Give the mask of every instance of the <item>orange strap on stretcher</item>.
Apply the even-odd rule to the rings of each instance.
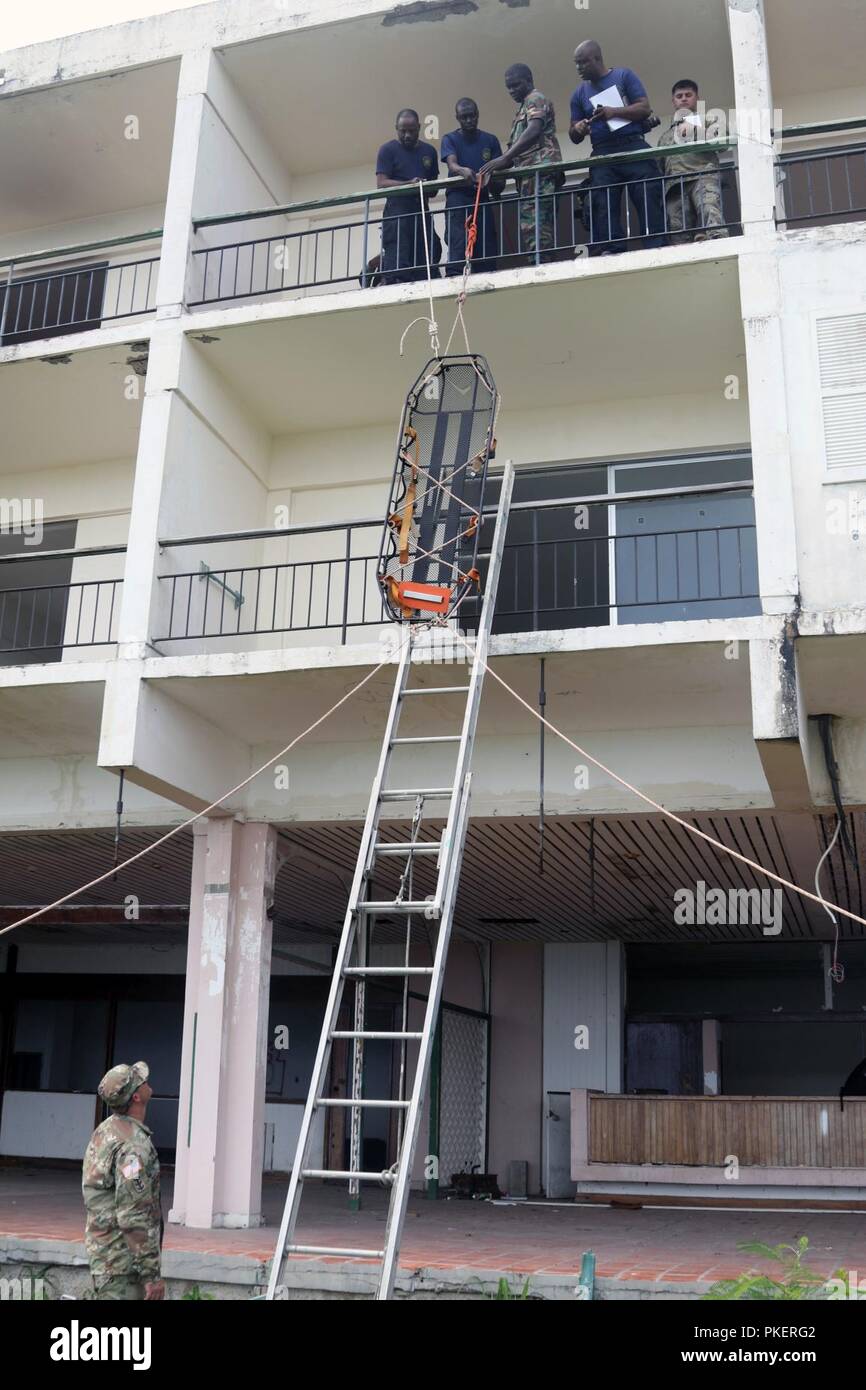
[[[398,532],[397,546],[401,565],[408,564],[410,538],[416,495],[416,488],[419,469],[418,463],[419,449],[417,433],[411,426],[407,426],[404,435],[404,442],[400,451],[400,457],[411,467],[411,475],[402,512],[393,514],[389,519],[390,523]],[[414,448],[414,459],[409,456],[407,450],[408,446]]]

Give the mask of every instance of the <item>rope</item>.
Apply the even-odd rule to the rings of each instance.
[[[151,853],[200,819],[206,817],[226,800],[247,786],[258,776],[291,751],[299,743],[323,723],[387,665],[388,661],[382,661],[318,718],[273,757],[207,807],[177,825],[149,845],[118,865],[114,866],[105,873],[80,886],[53,902],[8,925],[0,931],[0,936],[33,921],[113,877],[119,872]]]
[[[843,984],[845,977],[845,968],[838,962],[839,924],[833,912],[824,899],[820,886],[820,873],[825,861],[831,853],[840,834],[843,822],[837,813],[837,821],[834,833],[816,868],[815,877],[815,889],[824,908],[834,925],[834,941],[833,960],[828,973],[834,983]]]
[[[419,195],[421,207],[420,219],[422,227],[424,246],[429,306],[429,316],[420,316],[413,320],[403,332],[400,342],[400,355],[402,355],[405,339],[412,327],[419,322],[427,322],[430,339],[431,355],[438,360],[441,355],[437,321],[435,315],[432,280],[432,269],[427,224],[427,209],[425,201],[423,182],[419,182]]]
[[[813,893],[768,869],[736,850],[724,844],[660,804],[611,769],[575,742],[535,709],[494,670],[486,659],[481,657],[482,665],[485,671],[537,720],[582,757],[655,810],[690,833],[781,885],[818,904],[826,911],[832,910],[865,927],[866,918],[828,901],[819,894]],[[462,644],[469,655],[477,656],[461,632],[453,628],[449,630]]]

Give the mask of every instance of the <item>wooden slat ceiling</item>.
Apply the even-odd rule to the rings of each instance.
[[[540,873],[538,821],[527,817],[473,820],[467,841],[455,930],[467,938],[509,941],[588,941],[615,938],[628,942],[736,941],[767,940],[756,925],[686,926],[674,922],[674,893],[699,881],[725,889],[774,887],[773,883],[658,815],[595,819],[552,817],[546,821],[543,869]],[[278,940],[333,940],[341,923],[361,830],[360,823],[325,822],[282,827],[279,844],[288,861],[278,874],[275,907]],[[0,905],[47,903],[109,868],[113,861],[113,832],[109,829],[0,835]],[[695,826],[778,874],[813,889],[815,864],[833,832],[835,818],[728,812],[692,817]],[[188,904],[193,836],[186,831],[76,902],[117,904],[134,892],[142,904]],[[858,811],[847,816],[857,863],[848,862],[838,842],[824,868],[823,887],[826,896],[866,916],[866,818]],[[784,889],[782,941],[830,939],[833,927],[823,910]],[[76,939],[177,939],[177,928],[148,926],[145,910],[137,925],[87,928],[86,914],[76,916]],[[158,829],[123,829],[120,860],[158,839]],[[396,895],[400,861],[388,859],[374,885],[377,898]],[[433,888],[433,864],[421,860],[416,869],[412,897],[425,897]],[[59,940],[68,935],[65,927],[33,926],[14,939]],[[381,838],[397,840],[408,836],[407,821],[384,823]],[[842,938],[863,938],[866,930],[840,917]],[[386,922],[376,926],[379,940],[396,940],[400,929]],[[436,838],[443,822],[430,821],[419,838]]]

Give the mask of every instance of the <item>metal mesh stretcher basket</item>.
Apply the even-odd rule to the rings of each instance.
[[[499,398],[486,358],[474,354],[431,359],[411,388],[404,407],[387,517],[384,525],[377,570],[386,612],[396,621],[441,620],[453,615],[470,589],[478,583],[477,557],[488,465],[495,452],[494,431]]]

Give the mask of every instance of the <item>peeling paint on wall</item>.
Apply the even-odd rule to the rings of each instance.
[[[500,2],[511,8],[529,7],[531,0],[500,0]]]
[[[405,22],[441,21],[452,15],[465,15],[479,10],[476,0],[413,0],[413,2],[397,5],[392,12],[384,17],[382,21],[383,27]]]

